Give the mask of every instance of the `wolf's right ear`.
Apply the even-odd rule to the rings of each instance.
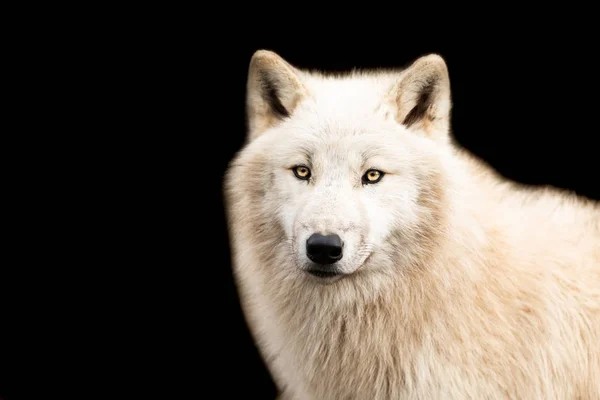
[[[290,116],[299,102],[306,94],[306,90],[301,81],[300,72],[277,54],[267,50],[258,50],[253,55],[251,59],[248,73],[246,107],[248,123],[248,140],[252,140],[284,119]]]

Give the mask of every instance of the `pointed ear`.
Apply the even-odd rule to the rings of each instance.
[[[306,94],[306,90],[301,82],[300,71],[288,63],[276,53],[266,50],[258,50],[253,55],[251,59],[248,73],[246,106],[248,123],[248,137],[251,141],[268,129],[291,115],[299,102]]]
[[[389,95],[390,101],[395,111],[395,117],[398,122],[412,131],[423,134],[436,140],[448,140],[450,124],[451,96],[448,70],[444,59],[436,53],[421,57],[414,62],[408,68],[401,72],[398,82],[394,85]]]

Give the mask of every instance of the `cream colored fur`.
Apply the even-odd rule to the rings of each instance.
[[[450,83],[445,61],[437,55],[424,56],[405,69],[330,75],[296,69],[273,52],[260,50],[252,57],[248,78],[248,142],[231,163],[226,175],[225,195],[235,274],[246,318],[283,398],[300,400],[385,399],[600,399],[600,207],[597,203],[557,189],[529,187],[506,181],[480,160],[459,148],[450,137]],[[306,273],[306,236],[318,231],[338,233],[346,243],[340,267],[346,275],[340,279],[322,280]],[[371,166],[387,172],[378,184],[362,186],[360,178]],[[309,182],[297,179],[290,168],[299,163],[309,165],[313,176]],[[278,98],[285,113],[277,112],[272,97]]]

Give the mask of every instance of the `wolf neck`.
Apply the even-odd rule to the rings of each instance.
[[[286,362],[294,366],[294,374],[299,375],[316,398],[327,398],[328,394],[335,393],[335,398],[401,398],[406,387],[414,387],[427,378],[416,367],[425,358],[432,357],[446,345],[435,332],[442,327],[452,326],[454,317],[458,315],[473,302],[474,290],[478,277],[475,261],[465,259],[462,253],[477,253],[483,230],[470,225],[469,230],[444,236],[439,245],[439,251],[413,268],[412,273],[404,274],[393,280],[386,279],[342,280],[333,285],[289,286],[285,288],[286,294],[270,304],[276,304],[282,341],[279,350]],[[462,218],[476,219],[466,207],[449,220],[449,229],[460,229]],[[449,254],[448,248],[460,249]]]

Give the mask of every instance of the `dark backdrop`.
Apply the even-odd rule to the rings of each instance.
[[[307,19],[277,26],[265,15],[247,24],[237,26],[206,13],[197,20],[178,12],[172,19],[158,14],[146,20],[134,14],[141,27],[126,20],[126,33],[93,44],[95,70],[80,81],[108,88],[82,87],[87,94],[107,93],[98,102],[101,113],[83,121],[82,126],[105,124],[96,136],[83,129],[77,138],[93,138],[83,154],[105,143],[99,163],[101,182],[108,190],[96,189],[89,195],[100,202],[77,215],[84,227],[107,227],[97,239],[98,246],[75,259],[75,271],[43,266],[44,276],[32,287],[33,274],[22,268],[19,282],[3,278],[3,312],[0,393],[10,400],[31,389],[50,397],[74,390],[82,399],[95,392],[140,397],[142,392],[184,398],[220,397],[228,398],[241,391],[245,398],[271,399],[276,390],[256,350],[241,313],[231,271],[227,231],[222,200],[222,178],[229,161],[241,147],[245,136],[245,83],[250,56],[258,49],[274,50],[296,67],[332,70],[402,66],[433,51],[446,58],[450,74],[453,101],[452,128],[457,141],[481,157],[507,177],[528,184],[558,186],[600,200],[598,180],[598,81],[591,28],[580,18],[556,24],[539,16],[517,24],[513,18],[491,27],[480,19],[478,26],[456,22],[454,28],[433,33],[427,24],[408,27],[401,17],[383,32],[376,20],[342,24],[325,32],[331,21]],[[60,286],[48,285],[45,277],[54,279]],[[464,36],[454,32],[466,28]],[[549,22],[540,28],[540,19]],[[77,170],[79,162],[68,166]],[[221,23],[210,28],[206,23]],[[84,182],[96,179],[87,175]]]

